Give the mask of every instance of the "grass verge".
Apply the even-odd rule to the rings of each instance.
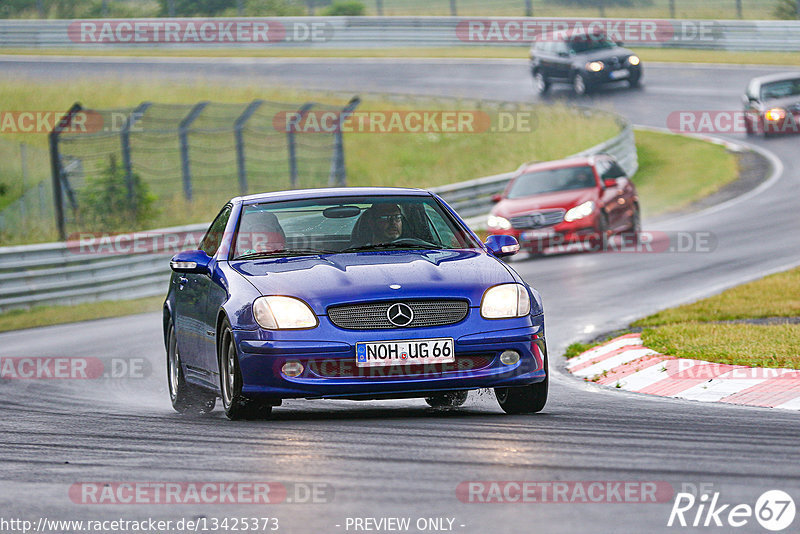
[[[641,333],[644,345],[660,353],[680,357],[728,364],[774,368],[800,368],[800,356],[797,351],[800,341],[800,325],[794,324],[761,325],[749,324],[729,324],[687,322],[667,325],[662,327],[646,329]]]
[[[645,131],[636,131],[636,140],[640,167],[634,179],[639,195],[643,213],[645,217],[681,209],[715,192],[725,185],[736,180],[739,173],[737,156],[728,151],[723,147],[700,140],[673,134]]]
[[[722,293],[693,303],[662,311],[637,321],[631,326],[656,327],[677,323],[722,321],[746,319],[758,319],[774,317],[800,317],[800,267],[787,271],[771,275],[756,281],[732,288]]]
[[[777,367],[800,368],[800,355],[797,350],[800,345],[800,324],[750,324],[713,322],[737,320],[741,321],[800,316],[800,267],[736,287],[700,301],[660,312],[635,322],[633,326],[645,327],[641,335],[645,345],[663,354],[722,363],[762,367]]]
[[[40,306],[27,310],[13,310],[0,314],[0,332],[60,324],[123,316],[149,312],[157,312],[161,310],[164,300],[162,296],[131,300],[115,301],[105,301],[67,306]]]
[[[300,48],[207,48],[155,49],[151,48],[87,49],[22,49],[8,48],[0,50],[0,54],[19,55],[113,56],[134,57],[261,57],[290,58],[301,57],[384,58],[505,58],[528,59],[529,49],[525,46],[514,47],[504,46],[455,46],[446,47],[362,48],[358,49]],[[735,65],[750,64],[800,66],[800,57],[797,53],[774,51],[734,51],[695,49],[641,48],[632,46],[645,64],[649,62],[730,64]]]

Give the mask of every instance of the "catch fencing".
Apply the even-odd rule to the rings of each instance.
[[[331,113],[343,121],[358,105],[359,99],[354,99],[343,108],[312,103],[297,105],[256,100],[245,104],[201,102],[191,105],[173,105],[145,102],[134,108],[103,110],[84,109],[78,104],[73,106],[51,134],[50,149],[57,228],[61,240],[76,231],[122,231],[144,221],[159,223],[159,217],[177,209],[185,210],[189,217],[205,217],[234,194],[246,195],[250,192],[345,185],[346,179],[341,128],[308,134],[292,126],[311,110]]]

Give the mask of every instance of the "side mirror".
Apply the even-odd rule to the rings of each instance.
[[[491,196],[491,201],[494,203],[500,202],[502,199],[502,194],[498,193]]]
[[[570,55],[568,52],[560,51],[562,52],[558,52],[558,56],[563,58],[570,57]]]
[[[209,265],[211,258],[203,250],[189,250],[180,252],[171,259],[170,266],[173,272],[182,273],[209,274]]]
[[[485,243],[486,246],[493,255],[499,258],[510,256],[516,254],[520,249],[520,245],[515,237],[508,235],[490,235],[487,239]]]
[[[610,179],[604,179],[603,184],[605,188],[610,188],[617,187],[618,183],[617,179],[613,178],[608,178]]]

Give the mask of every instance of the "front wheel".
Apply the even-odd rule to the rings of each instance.
[[[573,80],[573,89],[576,95],[581,96],[585,95],[589,92],[589,88],[586,82],[584,75],[580,73],[575,73]]]
[[[496,388],[494,390],[498,403],[503,411],[508,414],[515,414],[536,413],[541,411],[546,405],[548,394],[549,375],[547,354],[545,348],[544,363],[544,367],[546,374],[544,381],[529,385],[518,387]]]
[[[221,329],[218,344],[218,355],[221,396],[226,415],[230,420],[249,419],[260,419],[268,417],[272,411],[272,406],[256,399],[249,398],[242,394],[242,388],[243,382],[235,342],[229,322],[225,319]]]
[[[550,87],[550,83],[541,71],[537,71],[534,75],[534,86],[538,94],[543,95],[549,91]]]
[[[204,415],[213,411],[216,403],[216,395],[190,384],[186,382],[183,371],[173,323],[171,319],[168,324],[167,343],[167,372],[168,386],[171,403],[175,411],[182,414]]]

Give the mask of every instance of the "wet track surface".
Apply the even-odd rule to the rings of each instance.
[[[211,418],[189,419],[173,413],[168,403],[159,315],[152,314],[0,334],[1,356],[85,356],[147,359],[146,378],[79,381],[1,381],[0,504],[4,516],[60,519],[222,517],[279,517],[282,532],[345,532],[346,517],[451,517],[456,532],[666,532],[672,499],[656,504],[467,504],[456,498],[456,487],[463,481],[500,480],[553,481],[666,481],[679,492],[682,484],[712,483],[722,503],[753,505],[763,491],[781,488],[800,502],[800,413],[654,398],[587,385],[563,373],[562,352],[568,343],[625,325],[634,318],[800,263],[799,137],[749,141],[776,154],[783,172],[751,194],[699,213],[644,223],[647,231],[712,233],[716,246],[712,252],[632,254],[575,254],[512,262],[512,266],[541,292],[545,305],[552,375],[550,400],[544,412],[534,416],[505,416],[490,393],[473,394],[464,408],[452,411],[431,410],[420,400],[359,403],[344,401],[292,401],[277,409],[269,422],[228,422],[218,409]],[[0,67],[7,76],[200,78],[350,91],[384,91],[536,101],[524,60],[352,60],[120,61],[98,58],[85,62],[1,58]],[[81,481],[262,481],[331,484],[336,492],[331,502],[314,504],[184,506],[74,504],[69,495],[70,486]],[[679,110],[738,110],[740,94],[750,77],[780,69],[748,67],[692,67],[648,65],[643,89],[604,91],[580,103],[620,112],[637,124],[665,127],[669,113]],[[740,531],[763,532],[753,517]],[[551,99],[573,97],[557,86]]]

